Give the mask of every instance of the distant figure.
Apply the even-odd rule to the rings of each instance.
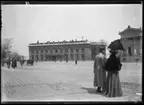
[[[119,72],[121,69],[122,63],[121,65],[120,58],[120,53],[116,51],[110,51],[111,54],[106,63],[105,68],[108,72],[107,78],[106,81],[106,90],[104,94],[109,97],[115,97],[122,96],[122,90],[120,81],[119,76]]]
[[[13,57],[12,60],[12,65],[11,65],[13,69],[14,67],[14,70],[17,66],[17,62],[16,57]]]
[[[77,66],[77,59],[75,59],[75,63]]]
[[[7,61],[7,66],[9,70],[11,63],[10,56]]]
[[[104,68],[105,66],[106,60],[105,53],[105,49],[104,48],[100,48],[100,53],[99,54],[95,56],[94,65],[94,72],[93,70],[94,74],[94,84],[93,85],[98,88],[97,89],[96,91],[99,92],[103,92],[104,94],[105,88],[106,74],[106,72]]]

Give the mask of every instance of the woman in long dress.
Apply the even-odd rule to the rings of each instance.
[[[106,84],[106,90],[104,94],[105,95],[109,97],[118,97],[122,96],[123,92],[122,94],[122,90],[119,76],[119,72],[121,69],[122,64],[121,63],[119,57],[120,57],[118,52],[116,51],[110,51],[111,54],[106,63],[105,68],[108,74],[107,73]]]

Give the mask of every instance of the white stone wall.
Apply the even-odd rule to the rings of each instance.
[[[36,57],[38,54],[38,59],[40,61],[42,61],[41,56],[41,55],[43,56],[43,60],[48,60],[44,58],[46,58],[46,55],[51,56],[51,52],[52,50],[52,55],[54,55],[58,54],[62,55],[63,59],[64,60],[65,60],[65,56],[63,55],[68,54],[68,60],[72,60],[71,55],[72,53],[73,55],[73,60],[77,59],[76,58],[76,54],[78,54],[78,56],[79,60],[83,60],[82,58],[82,54],[84,54],[84,59],[87,60],[91,60],[92,52],[91,54],[91,49],[90,45],[74,45],[76,46],[72,45],[74,46],[51,46],[45,47],[41,46],[37,47],[30,47],[34,49],[34,59],[36,60],[37,57]],[[65,49],[68,49],[68,53],[65,53]],[[56,54],[55,52],[56,48],[58,52]],[[82,48],[84,48],[84,52],[82,52]],[[73,50],[73,52],[71,52],[71,47]],[[61,54],[61,50],[62,48],[63,52]],[[76,50],[77,49],[80,51],[76,52]],[[37,55],[36,51],[38,51],[38,53]],[[40,51],[43,50],[43,52]],[[31,52],[30,55],[31,57]],[[47,49],[47,53],[46,51]]]

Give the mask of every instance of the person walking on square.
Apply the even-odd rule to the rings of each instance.
[[[93,70],[94,74],[94,81],[93,85],[98,88],[97,89],[96,91],[99,92],[103,92],[104,94],[105,88],[106,75],[106,71],[104,69],[106,60],[105,53],[105,49],[104,48],[100,48],[100,53],[99,54],[95,56],[94,65],[94,72]]]
[[[11,63],[10,56],[7,61],[7,66],[9,70]]]
[[[77,59],[75,59],[75,63],[77,66]]]
[[[17,66],[17,64],[16,57],[13,57],[12,60],[12,68],[14,68],[14,70]]]
[[[115,97],[122,96],[122,90],[120,81],[119,76],[119,72],[121,69],[122,63],[121,65],[120,58],[120,53],[116,51],[112,51],[112,49],[110,52],[111,54],[106,63],[105,68],[108,72],[108,74],[106,80],[106,90],[104,94],[105,95],[109,97]]]

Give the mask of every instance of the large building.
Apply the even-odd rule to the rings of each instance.
[[[122,57],[126,58],[127,61],[135,61],[136,59],[140,61],[142,60],[142,29],[140,28],[133,28],[129,26],[126,28],[126,29],[121,32],[119,32],[120,37],[121,36],[123,46],[124,46],[125,51],[124,52],[124,56]]]
[[[54,42],[54,41],[52,42],[40,43],[37,41],[37,43],[30,43],[28,47],[29,47],[29,58],[34,60],[43,61],[53,61],[57,60],[61,61],[66,60],[76,60],[74,59],[81,60],[93,60],[95,55],[98,53],[99,53],[100,50],[99,50],[101,47],[106,48],[106,44],[102,42],[90,42],[86,40],[79,41],[75,41],[71,40],[71,41]]]

